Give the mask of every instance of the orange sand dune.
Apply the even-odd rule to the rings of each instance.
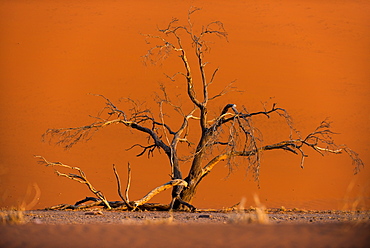
[[[299,157],[282,152],[266,153],[263,159],[259,188],[250,175],[246,176],[243,164],[226,180],[229,171],[222,163],[204,180],[193,203],[200,208],[220,208],[233,205],[246,196],[249,205],[254,205],[252,195],[256,193],[267,207],[283,206],[316,209],[355,207],[369,208],[369,133],[370,59],[370,3],[366,1],[264,1],[129,1],[62,1],[26,1],[17,0],[0,2],[0,97],[1,101],[0,144],[0,207],[18,206],[23,202],[30,203],[38,188],[41,193],[36,204],[30,204],[27,208],[40,208],[61,203],[72,203],[91,194],[84,186],[54,175],[52,169],[38,165],[32,155],[43,155],[48,159],[82,167],[90,179],[110,200],[118,199],[111,165],[117,164],[122,178],[126,177],[126,165],[129,160],[133,168],[133,181],[130,193],[132,200],[141,197],[149,190],[169,180],[169,167],[162,153],[153,158],[135,157],[138,150],[124,151],[137,141],[135,135],[120,127],[110,127],[97,134],[90,142],[79,144],[69,151],[40,141],[42,133],[49,128],[68,127],[89,124],[93,120],[87,115],[96,115],[104,105],[102,99],[87,94],[92,93],[103,94],[116,102],[121,96],[145,100],[147,105],[157,107],[152,100],[160,82],[169,83],[163,73],[172,74],[178,71],[180,64],[173,59],[166,61],[160,66],[144,66],[140,57],[150,48],[141,34],[154,33],[157,27],[164,27],[174,16],[186,21],[186,11],[193,5],[204,8],[194,18],[197,25],[216,20],[223,21],[229,34],[229,43],[215,37],[211,52],[207,57],[209,69],[221,67],[213,89],[214,93],[236,78],[235,86],[244,92],[226,96],[213,110],[217,111],[227,103],[233,102],[239,106],[244,105],[251,111],[261,110],[261,102],[276,103],[290,111],[296,126],[304,134],[312,130],[325,118],[330,117],[335,131],[341,133],[336,138],[337,143],[345,143],[360,154],[366,167],[354,177],[350,159],[344,155],[323,157],[310,152],[303,171],[299,166]],[[267,132],[266,141],[287,139],[287,130],[280,128],[274,120],[261,125]],[[169,193],[165,193],[152,200],[169,202]],[[175,94],[176,87],[169,85],[169,89]],[[178,80],[179,88],[184,83]]]

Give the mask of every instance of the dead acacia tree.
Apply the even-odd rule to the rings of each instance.
[[[258,181],[261,162],[261,157],[264,152],[272,150],[283,150],[299,155],[301,159],[300,165],[303,166],[306,155],[305,149],[311,149],[322,155],[329,153],[337,154],[342,153],[348,154],[353,162],[356,174],[364,164],[356,153],[344,145],[336,145],[332,138],[333,133],[330,128],[330,123],[326,119],[312,132],[303,137],[293,126],[291,118],[286,110],[274,104],[270,108],[255,112],[250,112],[243,106],[239,108],[233,103],[226,104],[215,114],[211,115],[209,110],[214,99],[219,98],[228,93],[227,87],[218,94],[210,95],[209,88],[214,83],[219,69],[214,69],[210,74],[206,69],[205,53],[209,50],[209,38],[216,36],[227,40],[227,35],[222,22],[216,21],[203,26],[198,30],[193,26],[192,15],[200,9],[194,8],[188,12],[187,24],[179,24],[179,19],[174,19],[163,29],[158,30],[159,35],[146,35],[147,40],[156,42],[144,57],[148,61],[154,62],[159,58],[164,58],[175,53],[182,63],[183,68],[170,77],[172,81],[177,80],[186,85],[186,98],[189,102],[190,110],[186,111],[184,107],[172,101],[164,86],[160,87],[163,95],[157,99],[160,111],[157,115],[150,109],[143,108],[138,102],[128,99],[132,107],[128,110],[123,110],[103,95],[98,95],[105,100],[105,107],[100,116],[91,124],[84,126],[68,128],[50,129],[44,134],[44,138],[59,138],[56,143],[68,148],[83,140],[88,140],[98,131],[108,126],[115,124],[146,134],[149,140],[149,144],[135,144],[130,148],[138,148],[142,149],[138,156],[146,154],[153,155],[156,150],[163,151],[167,157],[171,171],[171,182],[167,186],[172,187],[172,199],[169,209],[195,208],[190,204],[195,194],[197,187],[204,177],[208,175],[217,164],[224,160],[231,168],[235,162],[235,158],[246,158],[247,168]],[[265,116],[267,121],[271,117],[283,118],[282,124],[288,126],[291,131],[286,140],[270,144],[263,144],[262,135],[252,121],[258,116]],[[163,110],[164,106],[171,108],[179,114],[180,125],[174,127],[169,121]],[[119,193],[123,201],[120,206],[125,205],[128,209],[132,209],[146,202],[146,198],[135,202],[130,202]],[[181,143],[189,145],[197,144],[187,157],[180,157],[179,150],[184,147]],[[182,172],[181,165],[186,160],[191,162],[190,170],[185,177]],[[196,141],[190,134],[194,128],[197,124],[200,128],[200,134]],[[106,200],[98,195],[99,199],[108,207],[111,205]],[[188,57],[190,53],[195,59],[196,63],[190,63]],[[116,175],[120,193],[120,184],[118,175],[115,170]],[[184,42],[189,40],[191,47]]]

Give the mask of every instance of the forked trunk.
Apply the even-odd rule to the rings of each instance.
[[[181,192],[180,196],[182,200],[186,202],[191,204],[194,196],[195,196],[198,184],[193,184],[188,187],[183,189]],[[190,209],[186,206],[182,204],[177,200],[176,200],[173,206],[173,209],[178,210],[188,210]],[[174,187],[173,192],[176,190]]]
[[[195,196],[197,187],[203,177],[202,170],[202,161],[205,153],[205,149],[206,144],[209,139],[209,135],[205,132],[204,132],[199,143],[197,148],[196,151],[189,174],[184,180],[188,183],[188,187],[185,188],[181,191],[180,196],[182,200],[186,202],[191,204],[193,197]],[[174,205],[174,209],[188,209],[185,205],[181,205],[177,200]]]

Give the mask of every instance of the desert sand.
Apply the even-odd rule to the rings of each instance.
[[[49,128],[81,126],[92,122],[90,115],[95,115],[103,108],[103,101],[88,93],[103,94],[115,102],[121,97],[145,100],[150,107],[157,108],[153,100],[160,83],[169,83],[163,73],[172,74],[178,70],[177,64],[169,61],[156,66],[145,66],[141,58],[150,47],[141,34],[155,33],[156,28],[165,26],[174,16],[184,21],[190,5],[204,8],[194,18],[196,25],[218,20],[223,21],[229,36],[229,43],[216,38],[207,59],[209,68],[220,68],[213,90],[218,91],[231,81],[236,80],[235,86],[244,93],[229,94],[215,107],[215,111],[231,101],[239,106],[245,105],[250,111],[261,110],[262,102],[275,103],[289,110],[294,119],[296,127],[303,133],[311,131],[328,116],[332,120],[334,130],[340,134],[335,137],[337,143],[346,144],[359,153],[366,166],[358,175],[354,175],[350,159],[344,155],[322,157],[317,154],[309,153],[303,170],[299,167],[300,158],[284,152],[265,153],[259,184],[246,174],[243,163],[228,177],[228,168],[222,163],[203,181],[193,202],[198,208],[217,208],[230,207],[246,196],[248,206],[254,204],[252,195],[257,194],[263,204],[270,208],[283,206],[291,208],[318,209],[369,209],[369,135],[370,45],[370,5],[368,1],[256,1],[136,1],[25,1],[0,1],[0,107],[1,114],[0,131],[0,207],[24,206],[28,209],[38,209],[61,203],[73,203],[91,194],[84,186],[55,175],[52,169],[39,166],[33,156],[39,154],[50,160],[82,167],[94,185],[111,200],[118,199],[111,166],[115,163],[124,179],[128,160],[133,165],[133,180],[130,192],[131,199],[139,199],[151,189],[168,181],[169,167],[162,153],[152,158],[136,158],[137,150],[124,151],[139,140],[137,136],[122,128],[114,127],[105,129],[88,142],[79,144],[67,151],[41,140],[41,135]],[[266,132],[265,141],[285,139],[288,135],[275,121],[259,123]],[[168,203],[171,195],[167,191],[152,201]]]

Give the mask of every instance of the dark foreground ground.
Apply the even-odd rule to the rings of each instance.
[[[174,212],[125,212],[96,210],[92,211],[53,211],[37,210],[37,211],[23,211],[23,224],[6,224],[0,225],[0,247],[159,247],[370,247],[370,221],[369,212],[314,211],[269,210],[267,214],[262,214],[255,211],[249,212],[236,212],[202,211],[194,213]],[[1,216],[6,216],[4,211]]]

